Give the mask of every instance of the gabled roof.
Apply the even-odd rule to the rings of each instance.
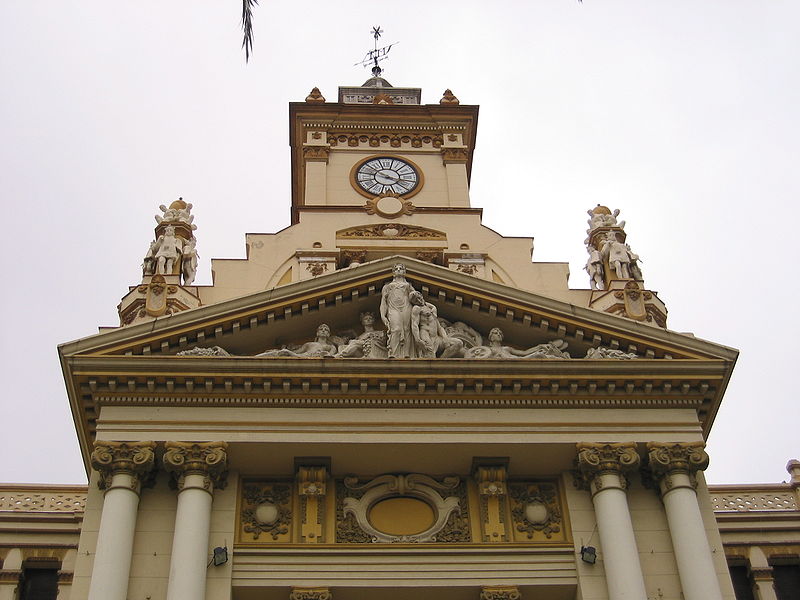
[[[99,407],[105,404],[174,405],[369,406],[373,398],[382,405],[414,406],[691,407],[697,410],[705,433],[709,430],[737,356],[737,351],[714,343],[530,293],[406,257],[389,257],[307,280],[180,313],[138,325],[108,331],[59,346],[59,354],[83,451],[87,457]],[[261,358],[252,356],[269,348],[311,340],[318,325],[327,322],[335,332],[358,328],[358,313],[369,310],[377,313],[382,286],[391,279],[392,266],[399,261],[406,265],[408,279],[448,321],[461,321],[484,333],[493,327],[502,327],[507,345],[524,348],[559,338],[566,341],[573,359],[521,359],[517,360],[417,359]],[[601,345],[639,354],[639,360],[582,360],[588,348]],[[176,357],[176,353],[197,346],[222,346],[232,357]]]

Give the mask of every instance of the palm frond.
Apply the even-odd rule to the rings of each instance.
[[[253,8],[258,4],[258,0],[242,0],[242,11],[241,24],[243,32],[243,41],[242,46],[245,50],[246,58],[246,62],[249,62],[249,57],[252,53],[253,41],[253,30],[252,26],[253,16]]]

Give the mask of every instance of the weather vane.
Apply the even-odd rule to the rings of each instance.
[[[384,32],[378,25],[372,28],[371,33],[374,39],[374,46],[373,50],[368,51],[362,60],[353,66],[360,65],[366,67],[372,64],[372,73],[374,77],[380,77],[382,70],[379,66],[378,63],[386,59],[388,54],[392,47],[398,43],[398,42],[379,48],[377,45],[379,39]]]

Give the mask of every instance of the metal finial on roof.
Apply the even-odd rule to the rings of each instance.
[[[373,77],[377,78],[380,77],[383,70],[378,63],[386,59],[388,54],[391,49],[397,42],[384,47],[378,48],[377,43],[384,31],[379,26],[374,26],[371,31],[374,41],[374,46],[373,50],[368,51],[362,60],[353,66],[360,65],[366,67],[371,64]]]

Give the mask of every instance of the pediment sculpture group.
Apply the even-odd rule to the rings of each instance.
[[[463,322],[451,323],[439,316],[435,305],[427,301],[406,279],[406,269],[402,263],[393,267],[393,279],[382,287],[379,315],[386,330],[375,330],[376,318],[372,312],[361,312],[360,320],[363,331],[359,334],[348,332],[341,335],[332,335],[330,326],[323,323],[317,328],[315,340],[298,345],[271,349],[256,355],[260,357],[351,358],[416,358],[423,359],[446,358],[491,359],[570,359],[565,340],[557,339],[525,349],[518,349],[503,344],[503,332],[499,327],[492,328],[484,340],[482,335]],[[635,359],[638,355],[606,347],[589,348],[586,358]],[[178,353],[179,355],[212,356],[229,356],[223,348],[196,348]]]

